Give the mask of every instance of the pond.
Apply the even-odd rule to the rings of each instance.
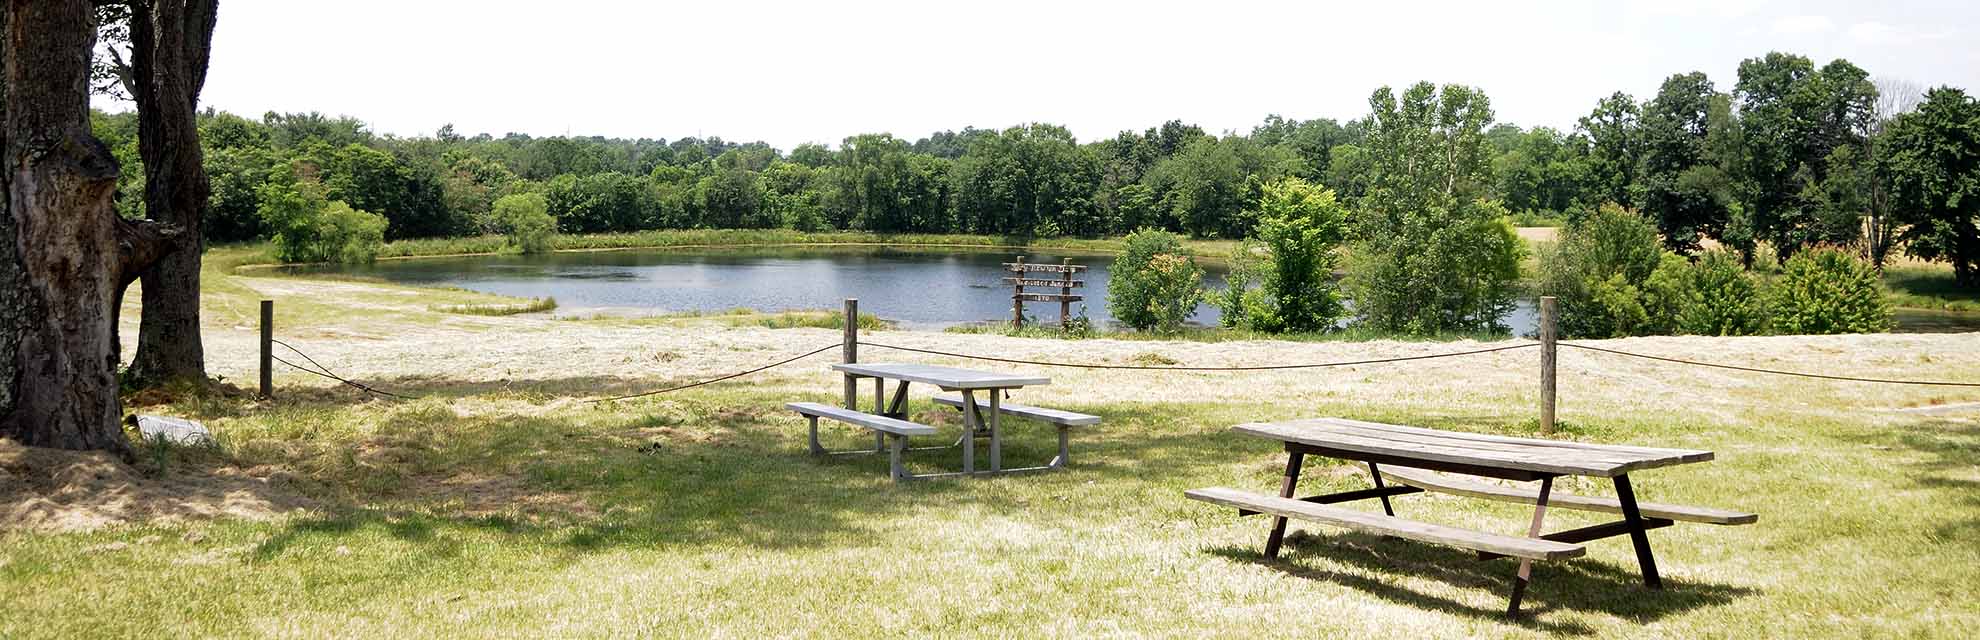
[[[844,298],[859,298],[862,310],[911,328],[931,329],[975,322],[1009,321],[1011,298],[1003,264],[1023,254],[1027,262],[1056,264],[1065,259],[1089,267],[1081,276],[1085,301],[1071,306],[1102,325],[1112,321],[1106,307],[1107,283],[1112,255],[1043,251],[868,247],[772,247],[745,249],[666,249],[384,260],[364,266],[294,268],[293,273],[339,273],[423,286],[445,286],[518,297],[556,297],[562,313],[656,313],[717,312],[740,308],[767,311],[839,309]],[[1899,310],[1897,332],[1980,332],[1980,314]],[[1532,300],[1524,300],[1504,319],[1508,329],[1529,336],[1537,323]],[[1057,303],[1028,302],[1026,314],[1042,323],[1058,321]],[[1220,318],[1217,308],[1206,304],[1191,319],[1192,324],[1214,326]],[[1225,268],[1215,261],[1204,263],[1209,287],[1221,288]]]
[[[1112,256],[1063,252],[875,247],[772,247],[748,249],[687,249],[569,252],[530,256],[508,255],[385,260],[364,266],[298,268],[297,273],[335,273],[376,278],[403,284],[452,287],[518,297],[555,297],[562,312],[653,313],[714,312],[743,308],[765,311],[840,309],[844,298],[859,298],[862,310],[913,328],[934,328],[981,321],[1009,320],[1012,288],[1001,280],[1010,274],[1002,265],[1024,254],[1026,262],[1058,264],[1067,259],[1088,269],[1077,277],[1085,284],[1074,292],[1086,298],[1071,305],[1074,315],[1084,311],[1094,322],[1111,322],[1105,303]],[[1039,321],[1057,323],[1058,303],[1026,302],[1026,315]],[[1214,326],[1220,317],[1215,306],[1201,305],[1191,322]],[[1204,264],[1212,286],[1221,286],[1224,270],[1217,264]]]

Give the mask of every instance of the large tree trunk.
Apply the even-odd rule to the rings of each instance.
[[[6,91],[0,102],[1,185],[5,203],[0,208],[0,434],[31,446],[111,450],[129,457],[130,449],[120,425],[115,326],[116,303],[131,274],[156,260],[171,235],[154,226],[128,223],[117,218],[112,199],[120,168],[108,149],[90,134],[88,123],[89,67],[95,32],[90,0],[8,0],[0,26],[0,76]]]
[[[193,246],[174,252],[141,274],[142,313],[137,347],[130,373],[148,385],[179,379],[206,379],[200,315],[200,269],[204,246],[200,223],[211,192],[205,172],[196,121],[197,102],[207,68],[217,0],[153,0],[132,3],[131,32],[134,95],[139,119],[139,148],[146,175],[145,205],[149,218],[184,229]]]

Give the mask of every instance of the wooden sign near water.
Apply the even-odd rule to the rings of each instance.
[[[1025,301],[1042,302],[1059,302],[1062,328],[1070,321],[1070,303],[1083,301],[1083,296],[1071,292],[1076,288],[1083,288],[1085,281],[1072,279],[1087,267],[1069,263],[1069,258],[1057,265],[1048,264],[1024,263],[1024,256],[1018,256],[1016,262],[1004,264],[1008,271],[1015,272],[1015,276],[1002,278],[1014,287],[1013,300],[1013,328],[1022,328],[1024,321],[1024,305]],[[1027,292],[1026,287],[1058,289],[1058,293]],[[1060,274],[1056,277],[1031,277],[1031,273]]]

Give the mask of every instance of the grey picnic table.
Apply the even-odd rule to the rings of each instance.
[[[965,432],[961,440],[964,474],[975,474],[974,435],[986,431],[990,441],[989,465],[992,473],[1003,472],[1001,452],[1002,396],[1004,392],[1029,386],[1049,385],[1050,379],[1042,376],[1009,374],[935,365],[904,363],[841,363],[832,365],[833,369],[855,378],[870,378],[874,380],[876,414],[899,419],[907,418],[906,397],[910,383],[927,384],[943,390],[961,392]],[[988,418],[984,416],[976,399],[976,393],[987,393]],[[887,380],[898,381],[890,401],[884,387]]]
[[[1337,418],[1315,418],[1280,422],[1240,424],[1232,429],[1239,434],[1282,442],[1288,458],[1278,497],[1218,487],[1187,491],[1189,498],[1238,508],[1240,516],[1264,513],[1275,515],[1264,552],[1267,559],[1278,556],[1289,517],[1473,550],[1483,558],[1520,557],[1507,615],[1517,615],[1534,560],[1559,560],[1584,555],[1583,542],[1623,535],[1630,537],[1646,587],[1659,590],[1662,585],[1646,531],[1684,521],[1721,525],[1752,524],[1757,515],[1721,509],[1637,502],[1629,477],[1632,472],[1713,460],[1711,451],[1599,444],[1450,431]],[[1500,535],[1396,518],[1390,497],[1426,491],[1534,505],[1535,510],[1525,537]],[[1294,498],[1301,470],[1306,455],[1357,461],[1367,465],[1374,488]],[[1550,507],[1621,514],[1620,520],[1542,535],[1544,513]],[[1610,478],[1615,488],[1615,499],[1554,494],[1553,479],[1562,476]],[[1382,515],[1326,505],[1379,498]],[[1539,482],[1537,490],[1466,479],[1461,476]]]

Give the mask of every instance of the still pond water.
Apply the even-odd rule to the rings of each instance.
[[[844,298],[859,298],[862,310],[913,328],[934,328],[974,322],[1009,320],[1011,300],[1003,264],[1021,255],[1014,251],[859,247],[704,249],[571,252],[531,256],[514,255],[383,260],[368,266],[300,269],[302,273],[334,272],[420,286],[446,286],[518,297],[556,297],[561,313],[607,312],[628,313],[714,312],[740,308],[768,311],[839,309]],[[1026,262],[1056,264],[1066,257],[1089,268],[1081,275],[1086,302],[1073,304],[1073,313],[1083,311],[1097,323],[1111,322],[1105,303],[1112,256],[1042,251],[1024,253]],[[1900,311],[1898,331],[1980,331],[1980,315]],[[1509,329],[1523,335],[1533,333],[1536,320],[1531,300],[1524,300],[1503,320]],[[1057,303],[1028,302],[1026,313],[1039,321],[1056,322]],[[1190,322],[1214,327],[1220,316],[1215,306],[1201,305]],[[1205,264],[1208,286],[1221,289],[1224,270],[1218,263]]]

